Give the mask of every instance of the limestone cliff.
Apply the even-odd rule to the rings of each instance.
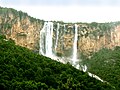
[[[14,40],[16,44],[21,46],[26,47],[32,50],[39,50],[40,31],[42,30],[43,26],[45,21],[33,18],[28,15],[27,14],[20,11],[17,11],[13,9],[4,8],[0,8],[0,34],[5,34],[7,38],[10,38]],[[76,23],[77,25],[78,25],[78,39],[77,43],[78,59],[80,55],[80,53],[84,53],[85,55],[89,55],[93,52],[97,51],[102,48],[106,47],[111,49],[115,47],[116,46],[120,46],[120,22],[102,23],[98,23],[92,22],[94,23]],[[73,45],[74,36],[75,30],[74,32],[75,24],[75,23],[69,23],[59,22],[53,22],[53,48],[54,46],[53,51],[58,55],[68,56],[72,54],[71,53]],[[59,35],[57,35],[57,28],[59,32]],[[58,27],[58,23],[59,23],[59,30]],[[55,39],[58,38],[58,41]],[[55,43],[57,42],[57,44]]]
[[[43,24],[43,20],[39,20],[34,18],[27,15],[27,13],[24,13],[20,11],[17,11],[13,9],[9,8],[10,9],[6,8],[0,8],[0,32],[1,34],[5,34],[7,38],[10,38],[14,40],[16,44],[21,46],[26,47],[30,49],[35,49],[35,50],[39,48],[38,46],[39,38],[39,33],[42,28]]]
[[[91,23],[76,23],[78,27],[77,26],[78,34],[77,47],[78,57],[79,59],[80,54],[83,53],[85,55],[91,55],[92,53],[97,51],[101,49],[102,48],[108,48],[112,49],[116,46],[120,46],[120,24],[119,22],[103,23],[98,23],[95,22]],[[59,35],[58,47],[56,48],[58,53],[62,53],[61,54],[66,56],[71,54],[73,52],[71,52],[73,48],[73,44],[75,33],[75,25],[74,23],[70,24],[72,23],[63,23],[65,24],[60,24],[59,27],[60,27],[59,30],[61,33]],[[55,35],[54,39],[56,37]]]

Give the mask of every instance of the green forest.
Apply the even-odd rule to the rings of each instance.
[[[88,71],[94,74],[99,76],[100,77],[104,80],[108,82],[114,87],[115,87],[116,90],[120,90],[120,47],[118,46],[113,49],[114,50],[110,49],[104,48],[93,54],[91,58],[90,59],[83,57],[83,61],[86,66],[87,64],[88,70]]]
[[[4,35],[0,35],[0,89],[3,90],[112,90],[116,89],[109,84],[105,82],[102,82],[91,77],[86,73],[83,72],[76,69],[71,65],[69,63],[65,64],[63,64],[59,62],[56,61],[33,52],[26,48],[19,46],[15,45],[14,41],[10,39],[11,40],[7,40]]]

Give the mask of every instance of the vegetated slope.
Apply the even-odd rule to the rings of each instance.
[[[25,48],[15,45],[14,41],[12,40],[7,41],[6,39],[2,39],[6,37],[2,36],[0,36],[0,88],[3,90],[3,89],[10,90],[16,90],[14,89],[21,90],[27,90],[31,89],[38,90],[52,90],[56,89],[59,90],[113,90],[110,85],[101,82],[91,77],[90,77],[85,73],[76,69],[69,64],[63,64],[46,57],[39,55]]]
[[[92,59],[86,59],[86,62],[84,63],[86,63],[88,67],[88,71],[97,75],[103,79],[104,80],[108,82],[113,86],[117,89],[115,90],[120,90],[120,47],[118,46],[113,49],[115,50],[109,49],[104,48],[97,52],[93,54],[94,55],[90,58]]]

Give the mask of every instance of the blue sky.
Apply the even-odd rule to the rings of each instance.
[[[95,22],[93,21],[100,22],[105,22],[116,21],[120,21],[120,12],[119,14],[120,6],[120,0],[0,0],[0,5],[3,7],[9,7],[17,9],[17,10],[21,10],[28,13],[30,15],[37,18],[47,20],[58,20],[68,22]]]

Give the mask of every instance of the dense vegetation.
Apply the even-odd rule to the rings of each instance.
[[[76,69],[69,64],[70,63],[66,64],[66,65],[50,59],[50,58],[45,57],[37,54],[25,48],[15,45],[14,41],[12,40],[7,41],[4,36],[0,36],[0,88],[3,90],[3,89],[10,90],[27,90],[31,89],[38,90],[55,90],[53,89],[62,90],[113,90],[110,85],[101,82],[91,77],[90,77],[85,73]]]
[[[89,59],[84,58],[84,62],[85,61],[84,63],[88,66],[88,71],[97,75],[103,79],[104,80],[108,82],[113,86],[117,89],[115,90],[120,90],[120,47],[117,46],[114,50],[104,48],[97,52],[93,54],[93,56]]]

